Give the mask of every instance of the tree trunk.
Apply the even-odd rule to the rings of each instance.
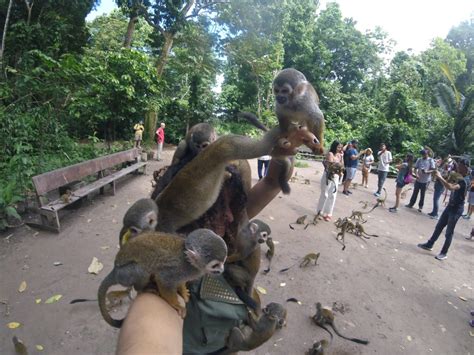
[[[161,77],[165,66],[168,59],[171,48],[173,44],[174,38],[174,34],[170,33],[164,33],[164,39],[165,39],[157,65],[157,71],[158,77]]]
[[[157,114],[154,110],[150,110],[146,113],[145,120],[145,128],[146,134],[145,136],[148,142],[154,142],[156,128],[157,126]]]
[[[27,8],[28,13],[27,20],[27,26],[29,26],[31,21],[32,8],[34,3],[29,1],[30,0],[25,0],[25,4]]]
[[[2,41],[0,49],[0,66],[4,67],[3,66],[3,56],[5,47],[5,43],[7,30],[10,14],[13,1],[14,0],[10,0],[9,3],[6,16],[3,33],[2,37]]]
[[[136,24],[138,20],[138,16],[135,14],[131,14],[130,17],[128,24],[127,30],[124,41],[123,46],[125,48],[126,48],[130,49],[133,38],[133,36],[135,29]]]

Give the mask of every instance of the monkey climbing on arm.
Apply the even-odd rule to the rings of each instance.
[[[123,226],[119,235],[119,245],[121,246],[126,243],[130,239],[135,237],[140,233],[144,231],[154,231],[157,224],[158,216],[158,208],[154,200],[147,198],[142,198],[135,202],[126,212],[123,219]]]
[[[206,273],[218,274],[223,272],[225,260],[227,256],[227,247],[223,239],[210,230],[204,229],[197,229],[191,233],[184,239],[175,235],[153,232],[143,233],[123,245],[116,256],[113,269],[102,282],[98,291],[98,300],[101,313],[104,318],[110,325],[120,328],[124,320],[112,319],[105,306],[105,296],[110,287],[117,284],[127,287],[133,286],[137,291],[143,291],[151,281],[156,285],[160,297],[169,303],[184,318],[186,309],[178,302],[178,292],[186,303],[190,297],[184,283],[197,278]]]

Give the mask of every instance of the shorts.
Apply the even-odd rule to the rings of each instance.
[[[142,134],[135,134],[135,141],[141,141],[142,139]]]
[[[474,191],[470,191],[469,194],[469,203],[470,205],[474,205]]]
[[[346,180],[353,180],[355,176],[357,169],[358,168],[346,167]]]
[[[396,181],[396,187],[399,188],[403,188],[406,184],[403,182]]]
[[[364,178],[368,178],[369,174],[369,173],[371,169],[372,168],[363,166],[362,169],[362,175]]]

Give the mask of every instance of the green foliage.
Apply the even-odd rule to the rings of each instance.
[[[301,160],[296,160],[295,164],[294,165],[295,167],[302,168],[308,168],[309,166],[310,165],[306,162],[300,161]]]

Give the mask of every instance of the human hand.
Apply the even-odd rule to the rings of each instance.
[[[293,129],[281,135],[281,137],[271,153],[272,156],[287,156],[296,155],[298,147],[304,144],[314,152],[318,152],[322,153],[323,149],[320,143],[316,137],[306,126],[302,126]]]

